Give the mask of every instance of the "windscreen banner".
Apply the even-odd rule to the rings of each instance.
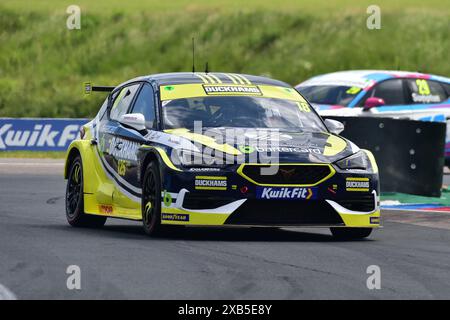
[[[80,127],[88,122],[88,119],[68,119],[46,118],[0,118],[0,151],[65,151],[73,140],[77,138],[79,134]]]

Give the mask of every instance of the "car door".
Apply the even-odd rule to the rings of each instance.
[[[97,125],[98,126],[97,147],[101,164],[106,175],[111,183],[106,183],[101,186],[102,189],[98,191],[100,203],[113,203],[114,196],[122,192],[128,193],[128,184],[124,178],[118,174],[119,170],[117,159],[117,154],[121,152],[125,146],[124,141],[117,138],[117,132],[120,126],[118,121],[121,115],[127,112],[141,84],[139,83],[134,83],[117,89],[111,93],[107,110],[102,117]],[[134,196],[139,197],[139,190],[136,189]],[[109,201],[107,202],[109,196]]]
[[[117,169],[117,174],[122,182],[124,189],[128,192],[120,192],[114,193],[113,199],[114,205],[123,208],[134,208],[138,202],[140,206],[141,187],[138,178],[138,171],[137,152],[141,145],[146,141],[145,136],[149,130],[156,129],[155,104],[154,93],[151,85],[147,83],[143,83],[137,92],[136,97],[132,100],[126,113],[140,113],[144,115],[147,129],[143,132],[127,126],[119,122],[115,131],[113,159]]]

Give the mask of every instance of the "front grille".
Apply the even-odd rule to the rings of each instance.
[[[331,206],[323,200],[295,201],[278,200],[264,201],[252,199],[248,199],[226,220],[225,224],[242,225],[283,225],[290,226],[313,225],[327,225],[343,225],[343,221]]]
[[[362,194],[357,197],[343,199],[341,200],[337,200],[336,202],[345,208],[349,210],[356,211],[369,212],[374,210],[375,208],[374,194]]]
[[[293,185],[312,185],[319,182],[331,174],[331,168],[327,165],[291,165],[287,164],[285,165],[279,165],[278,169],[274,175],[268,175],[262,174],[261,169],[265,167],[267,168],[271,165],[244,165],[242,169],[242,174],[248,178],[260,184],[273,184],[286,186]],[[276,170],[275,168],[271,168],[272,172]]]

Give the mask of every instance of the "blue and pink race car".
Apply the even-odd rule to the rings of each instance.
[[[445,122],[449,124],[450,114],[450,78],[439,76],[414,72],[370,70],[358,70],[356,71],[342,71],[316,76],[303,82],[296,86],[297,90],[312,103],[321,116],[337,115],[342,116],[374,116],[400,118],[408,118],[416,120]],[[445,156],[447,163],[450,158],[450,126],[447,124],[447,132]]]

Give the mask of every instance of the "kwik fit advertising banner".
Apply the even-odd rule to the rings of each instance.
[[[76,139],[79,134],[80,127],[88,122],[88,119],[67,119],[33,118],[0,118],[0,151],[65,151],[68,147],[72,140]]]

